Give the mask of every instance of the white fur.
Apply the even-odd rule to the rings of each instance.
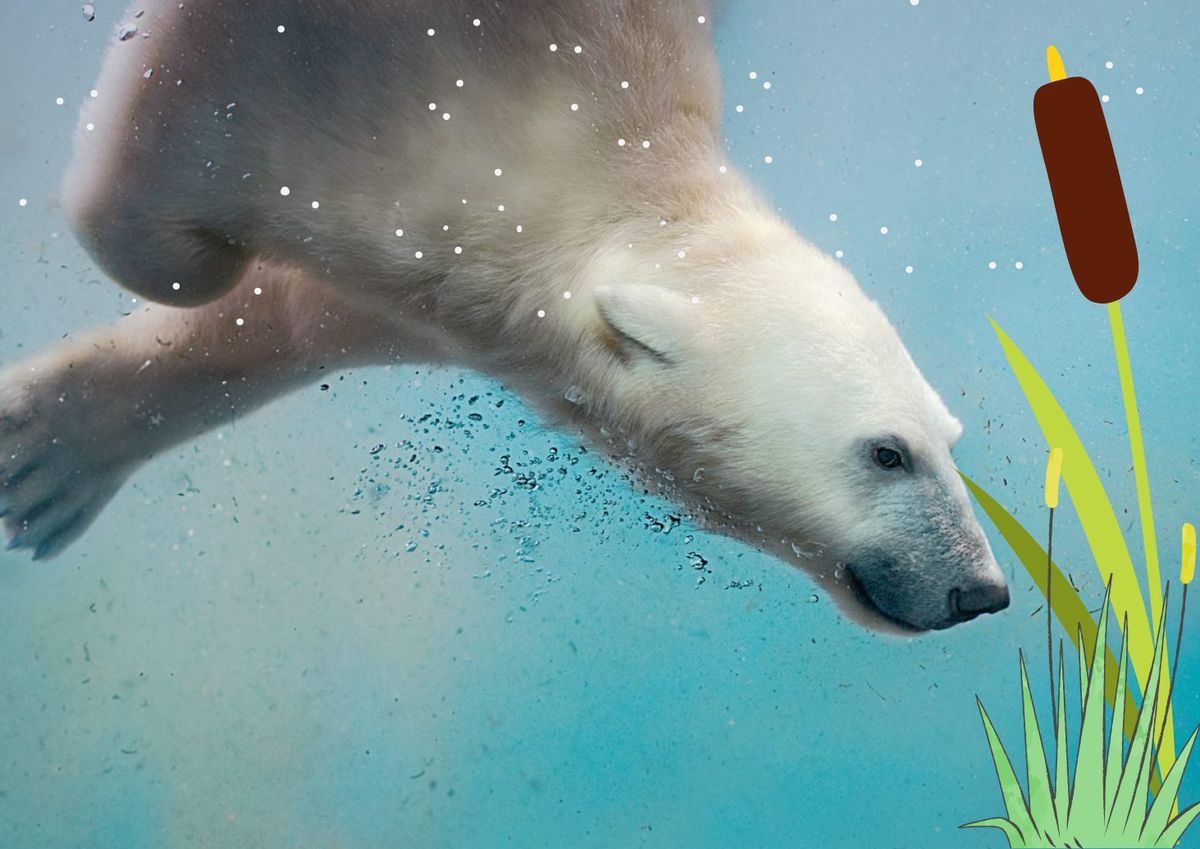
[[[82,122],[63,197],[80,239],[118,282],[159,304],[0,374],[0,502],[15,543],[51,556],[80,534],[132,469],[148,457],[302,383],[319,367],[390,361],[455,363],[494,375],[558,422],[573,423],[696,510],[698,519],[805,566],[865,621],[880,624],[878,613],[856,605],[840,569],[864,552],[890,551],[886,570],[853,567],[868,597],[893,621],[920,628],[947,625],[946,596],[952,587],[1001,580],[948,455],[962,429],[919,373],[887,319],[844,269],[780,221],[723,158],[717,76],[703,2],[632,0],[466,3],[455,0],[309,0],[142,0],[141,37],[113,44]],[[873,468],[861,445],[882,434],[905,438],[919,464],[911,474]]]

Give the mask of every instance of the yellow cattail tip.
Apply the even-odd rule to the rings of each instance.
[[[1060,483],[1063,459],[1063,452],[1060,447],[1056,447],[1051,450],[1047,464],[1045,484],[1045,501],[1047,506],[1052,509],[1058,507]]]
[[[1057,48],[1053,45],[1048,45],[1046,54],[1048,70],[1051,82],[1062,80],[1067,76],[1063,60]]]
[[[1191,523],[1184,523],[1182,530],[1182,551],[1181,582],[1186,585],[1191,583],[1195,575],[1196,545],[1196,529]]]

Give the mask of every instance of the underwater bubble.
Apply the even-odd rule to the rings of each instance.
[[[135,24],[128,23],[122,25],[118,30],[117,36],[120,41],[127,41],[131,39],[137,34],[138,30]]]
[[[692,476],[692,481],[699,482],[703,480],[705,473],[705,469],[702,467],[697,467]]]
[[[564,394],[565,400],[572,404],[578,405],[584,402],[586,397],[582,390],[577,385],[571,385]]]
[[[819,596],[814,593],[809,596],[808,603],[815,604],[819,602],[820,600]]]
[[[405,547],[405,553],[411,553],[417,549],[418,545],[416,541],[409,541]]]
[[[94,6],[91,3],[82,5],[82,14],[86,21],[94,21],[96,14]]]

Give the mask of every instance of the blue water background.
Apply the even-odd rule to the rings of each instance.
[[[314,386],[162,457],[134,477],[83,541],[50,565],[0,553],[0,847],[714,847],[1002,847],[998,832],[957,832],[960,822],[1002,813],[974,702],[981,696],[1006,737],[1018,737],[1016,650],[1042,657],[1044,634],[1037,591],[995,533],[991,539],[1013,585],[1011,610],[947,632],[906,640],[872,635],[845,621],[803,574],[727,540],[683,526],[656,532],[673,508],[637,494],[606,461],[565,435],[548,432],[502,388],[469,373],[402,366],[349,372],[324,393]],[[1103,94],[1141,252],[1141,281],[1123,304],[1141,406],[1165,576],[1176,572],[1179,524],[1200,514],[1197,187],[1200,183],[1198,20],[1192,3],[826,2],[728,2],[714,20],[727,93],[726,132],[731,155],[809,239],[843,259],[893,318],[918,362],[966,425],[957,462],[1037,529],[1045,447],[985,317],[995,317],[1038,365],[1085,438],[1141,560],[1131,463],[1105,311],[1078,295],[1063,256],[1032,122],[1032,93],[1046,78],[1043,51],[1049,41]],[[0,49],[0,362],[8,363],[84,327],[113,320],[131,308],[130,297],[102,276],[70,236],[55,198],[78,107],[94,83],[105,42],[124,11],[105,1],[89,24],[72,2],[7,4]],[[1091,604],[1101,587],[1069,505],[1061,511],[1055,549]],[[1200,721],[1200,637],[1193,628],[1175,697],[1180,725]],[[505,455],[515,471],[540,476],[533,490],[500,469]],[[1193,770],[1183,795],[1200,796],[1200,770]],[[1045,669],[1033,663],[1034,688],[1045,691]]]

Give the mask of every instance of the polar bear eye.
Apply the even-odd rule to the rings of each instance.
[[[893,469],[902,468],[904,464],[903,457],[900,452],[891,448],[881,446],[874,449],[874,458],[876,463],[883,468],[888,469]]]

